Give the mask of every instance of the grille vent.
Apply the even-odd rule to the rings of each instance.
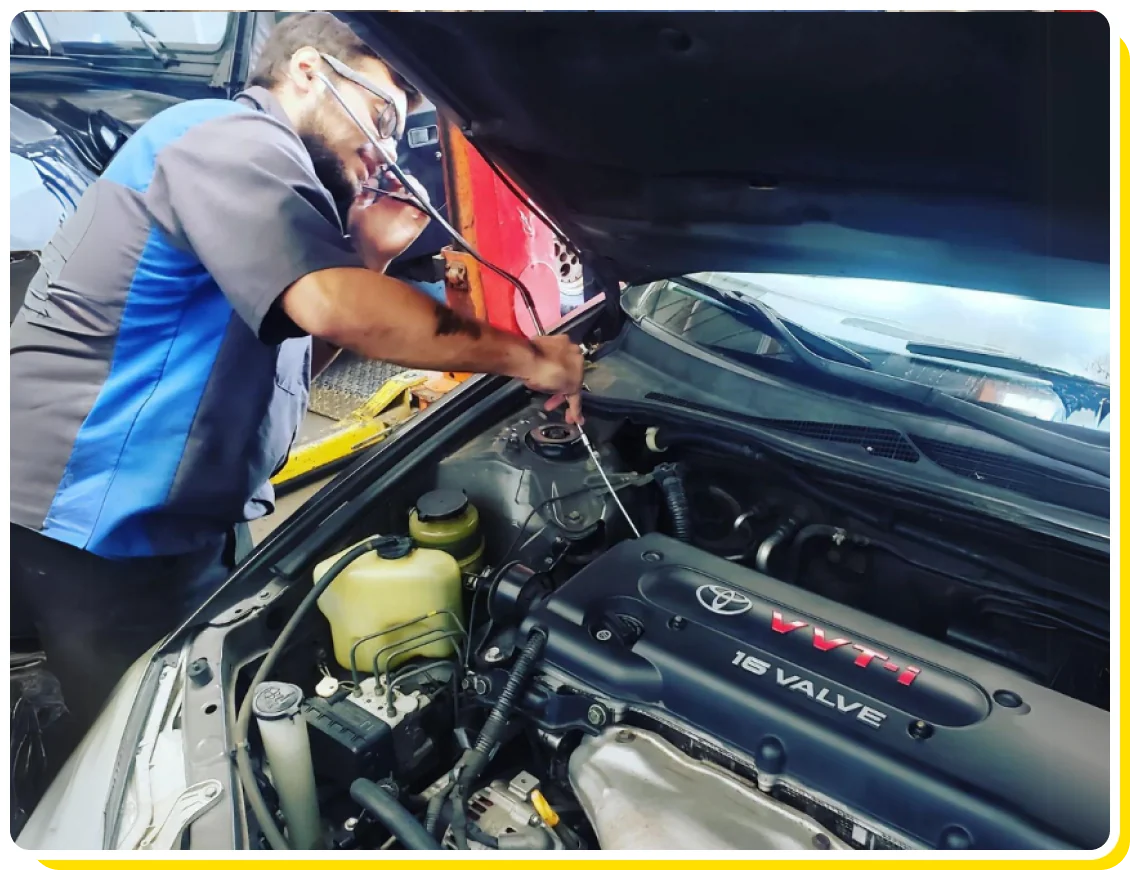
[[[725,415],[732,419],[816,440],[860,446],[870,455],[902,462],[913,463],[919,461],[920,455],[911,442],[897,430],[845,424],[757,417],[727,410]],[[690,410],[718,413],[716,409],[684,399],[659,393],[649,393],[645,398]]]

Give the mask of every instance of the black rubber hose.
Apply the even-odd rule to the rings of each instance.
[[[314,607],[319,597],[345,568],[361,555],[376,550],[386,542],[387,538],[375,538],[361,542],[345,552],[307,594],[280,633],[249,684],[235,724],[233,737],[236,754],[236,763],[241,783],[252,812],[270,846],[276,850],[288,850],[290,846],[274,821],[273,814],[267,805],[255,777],[250,758],[248,739],[255,691],[271,672],[281,654],[300,624]]]
[[[499,842],[498,838],[483,831],[475,822],[470,822],[466,825],[468,838],[489,848],[497,850],[499,847]]]
[[[453,806],[451,828],[457,850],[469,850],[468,839],[466,809],[467,798],[463,784],[457,784],[452,795]]]
[[[692,533],[689,502],[679,467],[675,464],[665,464],[657,467],[654,472],[655,478],[663,493],[671,518],[674,536],[678,541],[689,542]]]
[[[350,796],[377,820],[387,828],[405,848],[423,850],[441,850],[436,840],[414,816],[387,792],[371,780],[360,778],[353,782],[350,788]]]
[[[880,517],[830,493],[813,484],[787,464],[789,460],[768,449],[695,432],[669,432],[660,428],[655,435],[655,443],[662,452],[674,446],[683,445],[711,449],[723,454],[751,460],[761,455],[774,457],[782,460],[773,467],[786,476],[795,485],[813,499],[833,505],[848,514],[855,516],[876,527],[885,525]]]
[[[576,832],[564,824],[559,824],[555,829],[562,840],[567,849],[580,850],[585,847]]]
[[[787,542],[795,532],[800,521],[794,517],[789,517],[759,545],[754,563],[757,570],[765,574],[769,574],[769,561],[773,554],[780,545]]]
[[[848,533],[842,528],[830,525],[820,524],[812,524],[804,527],[796,534],[792,542],[789,555],[790,562],[788,576],[795,582],[799,581],[801,572],[803,551],[809,542],[816,538],[824,537],[834,539],[841,535],[843,541],[857,541],[858,536]]]
[[[441,812],[445,802],[454,788],[455,784],[454,781],[449,783],[429,799],[427,808],[425,824],[426,829],[430,835],[437,836],[436,830]]]
[[[451,796],[453,805],[452,820],[452,829],[458,849],[467,849],[466,793],[478,778],[489,761],[495,747],[501,739],[515,705],[547,643],[548,637],[543,629],[535,628],[528,639],[507,681],[480,732],[475,746],[463,755],[463,766]]]
[[[531,633],[498,699],[481,730],[474,751],[476,757],[470,759],[459,780],[464,783],[471,783],[477,778],[489,757],[491,751],[501,738],[516,703],[547,643],[547,636],[543,629],[537,628]]]

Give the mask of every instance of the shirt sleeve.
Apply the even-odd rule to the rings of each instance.
[[[267,318],[275,302],[288,287],[307,274],[334,267],[364,267],[361,259],[344,235],[333,201],[314,173],[313,166],[301,140],[280,122],[259,112],[242,112],[217,118],[192,128],[158,154],[146,200],[155,218],[177,244],[190,248],[224,293],[235,311],[262,340],[273,344],[282,338],[266,326],[278,318]]]

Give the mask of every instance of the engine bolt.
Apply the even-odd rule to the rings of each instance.
[[[917,740],[925,740],[931,737],[934,732],[934,727],[930,724],[922,720],[917,720],[908,725],[908,732],[911,737]]]
[[[663,560],[662,554],[654,551],[647,551],[642,554],[642,558],[645,562],[656,563]]]
[[[595,704],[589,707],[587,714],[587,721],[594,726],[599,727],[603,726],[607,721],[607,712],[599,705]]]
[[[487,662],[494,663],[502,661],[503,657],[502,650],[498,647],[491,647],[484,653],[484,658]]]
[[[611,640],[612,636],[612,632],[607,629],[601,629],[596,632],[595,636],[598,641],[605,642]]]
[[[813,846],[817,849],[824,850],[830,849],[831,845],[830,839],[824,834],[817,834],[813,837],[812,842]]]
[[[354,818],[349,818],[345,820],[343,827],[346,832],[350,832],[354,831],[358,823],[358,819]]]
[[[684,617],[678,616],[673,616],[668,623],[668,627],[672,630],[679,631],[686,627],[687,621]]]

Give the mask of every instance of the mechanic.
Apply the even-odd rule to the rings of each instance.
[[[286,17],[267,39],[248,89],[231,100],[194,100],[164,110],[132,136],[51,241],[11,331],[11,494],[13,606],[22,597],[79,731],[85,731],[126,669],[195,610],[231,574],[237,527],[274,509],[269,477],[284,464],[307,405],[311,377],[341,348],[411,368],[480,372],[519,378],[578,421],[583,362],[580,349],[564,336],[528,339],[468,320],[383,271],[426,227],[427,215],[401,198],[371,192],[379,174],[379,156],[318,75],[329,77],[357,116],[368,121],[391,156],[419,94],[339,20],[324,12]]]

